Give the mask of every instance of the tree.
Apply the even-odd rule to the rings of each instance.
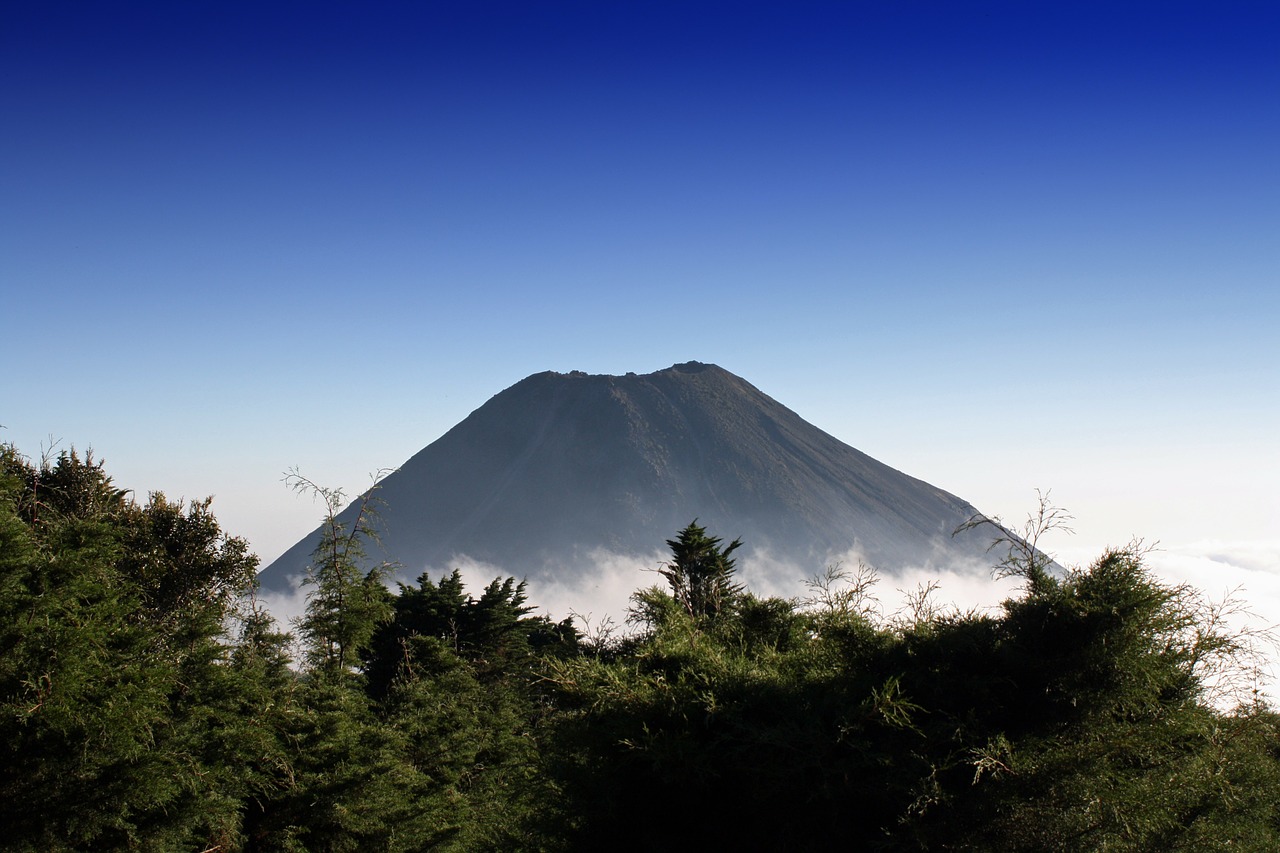
[[[309,661],[315,670],[324,675],[351,674],[359,664],[361,651],[366,648],[378,626],[392,616],[391,595],[384,584],[391,567],[383,562],[366,571],[363,567],[366,560],[365,540],[377,541],[373,500],[380,481],[388,472],[384,470],[374,475],[372,484],[355,505],[354,517],[349,529],[338,518],[346,496],[342,490],[323,487],[295,472],[286,475],[285,482],[297,492],[313,494],[324,501],[325,511],[320,540],[304,583],[314,586],[300,628],[308,646]]]
[[[721,538],[708,536],[695,519],[674,538],[666,541],[672,552],[672,560],[658,571],[669,582],[674,599],[694,618],[705,617],[713,619],[723,612],[732,610],[742,593],[742,586],[733,582],[735,561],[730,555],[741,546],[741,539],[736,539],[726,547],[720,548]]]
[[[1020,577],[1025,580],[1029,591],[1035,592],[1051,585],[1054,558],[1040,548],[1041,539],[1052,532],[1074,533],[1069,523],[1075,518],[1064,509],[1052,504],[1050,492],[1037,490],[1037,509],[1029,514],[1020,533],[1011,529],[998,516],[974,515],[953,532],[953,536],[970,530],[990,526],[995,534],[988,551],[1006,550],[994,568],[997,577]]]
[[[416,665],[412,652],[414,638],[427,637],[441,642],[461,659],[471,664],[477,676],[486,681],[503,677],[523,678],[537,655],[577,653],[579,635],[569,618],[557,624],[545,616],[530,616],[533,608],[527,604],[526,585],[511,578],[492,580],[478,600],[466,594],[460,572],[456,569],[435,584],[426,572],[419,576],[416,587],[398,583],[399,593],[394,597],[392,618],[379,626],[362,656],[368,691],[376,700],[384,697],[395,679]]]
[[[213,619],[222,620],[247,589],[255,587],[258,558],[249,552],[245,540],[224,534],[211,510],[211,498],[184,503],[169,501],[161,492],[152,492],[145,506],[130,505],[122,516],[126,529],[120,569],[138,585],[149,615],[159,621],[172,621],[197,609],[207,609]]]
[[[1231,627],[1188,588],[1161,584],[1144,568],[1141,548],[1111,550],[1086,569],[1052,573],[1035,529],[1062,519],[1046,509],[1002,567],[1027,579],[1024,590],[994,614],[917,606],[912,619],[885,618],[868,598],[873,577],[828,571],[806,613],[789,602],[738,595],[732,616],[692,631],[697,618],[656,587],[636,594],[637,615],[651,629],[618,655],[550,662],[548,678],[558,689],[556,773],[576,824],[575,842],[583,849],[658,849],[671,846],[811,850],[1280,850],[1280,719],[1246,690],[1239,707],[1225,710],[1209,688],[1227,671],[1242,667],[1247,688],[1254,638]],[[675,808],[685,817],[680,824],[650,819]]]
[[[0,736],[7,748],[0,766],[0,798],[6,810],[4,845],[11,850],[126,849],[211,849],[236,843],[245,799],[255,784],[272,784],[252,767],[253,749],[238,734],[256,731],[256,722],[244,710],[254,687],[233,667],[224,624],[234,600],[252,587],[255,562],[242,540],[223,535],[203,500],[186,509],[154,494],[146,507],[127,501],[128,490],[116,488],[100,462],[72,451],[33,464],[10,446],[0,447]]]

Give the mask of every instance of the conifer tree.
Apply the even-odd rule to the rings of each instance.
[[[722,612],[732,610],[743,588],[732,580],[736,562],[730,555],[742,545],[741,540],[735,540],[724,548],[720,547],[721,538],[708,536],[695,519],[673,539],[666,541],[672,552],[672,559],[659,570],[670,584],[673,596],[690,616],[714,618]]]
[[[286,476],[286,482],[299,492],[309,492],[323,500],[325,508],[320,540],[304,583],[313,587],[309,594],[306,613],[299,626],[307,645],[308,660],[314,671],[325,676],[353,674],[377,627],[392,616],[391,597],[385,585],[389,567],[384,562],[365,570],[366,555],[365,540],[377,541],[373,501],[381,471],[369,489],[358,499],[350,529],[338,519],[345,497],[342,490],[322,487],[296,473]]]
[[[236,584],[251,582],[255,563],[240,540],[224,537],[201,501],[189,513],[155,495],[143,508],[129,502],[90,454],[82,459],[74,450],[33,465],[9,446],[0,448],[0,731],[8,752],[0,767],[0,793],[8,818],[3,843],[15,850],[113,849],[202,849],[236,839],[242,802],[236,788],[245,771],[220,736],[242,719],[243,709],[233,703],[222,620]],[[154,581],[185,576],[190,594],[159,603]],[[178,521],[175,528],[140,530],[147,520],[163,517]],[[211,594],[208,580],[216,576],[228,583],[224,594]]]

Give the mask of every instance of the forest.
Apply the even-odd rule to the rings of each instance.
[[[364,552],[376,530],[372,501],[349,528],[336,522],[343,495],[294,478],[328,505],[322,542],[313,557],[305,616],[280,626],[255,597],[257,560],[243,540],[221,530],[208,501],[134,500],[92,455],[69,451],[35,461],[5,444],[0,451],[0,761],[1,849],[15,851],[524,851],[707,849],[789,851],[1260,851],[1280,849],[1280,719],[1258,688],[1268,634],[1244,629],[1230,619],[1234,605],[1153,577],[1138,545],[1106,551],[1087,567],[1060,572],[1025,538],[992,523],[996,571],[1018,577],[1021,590],[994,610],[963,612],[935,605],[926,587],[901,611],[885,614],[876,597],[877,575],[866,567],[828,566],[800,600],[756,596],[736,579],[736,548],[694,522],[672,534],[660,584],[637,589],[625,625],[592,625],[540,616],[517,578],[496,578],[482,590],[467,590],[458,571],[391,585],[392,566],[369,566]]]

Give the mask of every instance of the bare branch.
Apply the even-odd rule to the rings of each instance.
[[[827,565],[822,573],[803,581],[811,594],[801,602],[802,606],[817,610],[825,614],[843,617],[859,617],[872,621],[878,620],[881,612],[881,604],[871,589],[879,582],[877,569],[860,560],[855,569],[846,569],[840,561]]]
[[[1049,581],[1048,568],[1054,564],[1054,558],[1041,547],[1041,541],[1048,534],[1055,531],[1071,534],[1075,531],[1070,525],[1075,516],[1051,502],[1051,492],[1037,489],[1037,508],[1029,514],[1020,533],[1010,529],[998,516],[975,515],[955,530],[952,535],[987,526],[994,528],[995,536],[987,551],[1007,548],[1007,552],[994,567],[995,575],[999,578],[1015,576],[1024,578],[1032,589]]]

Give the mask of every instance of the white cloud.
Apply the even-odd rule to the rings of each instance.
[[[297,622],[305,613],[308,593],[311,587],[302,585],[302,576],[289,576],[290,589],[284,591],[263,589],[258,592],[257,599],[274,618],[282,630],[296,632],[295,627]]]
[[[1211,600],[1219,600],[1229,595],[1243,600],[1256,615],[1258,624],[1280,625],[1280,540],[1235,540],[1208,539],[1170,544],[1155,544],[1145,558],[1145,562],[1156,577],[1169,584],[1189,584]],[[1075,564],[1086,565],[1104,553],[1104,548],[1088,549],[1076,546],[1064,554]]]
[[[1266,629],[1280,624],[1280,540],[1227,541],[1204,540],[1160,547],[1148,553],[1145,561],[1157,578],[1171,584],[1189,584],[1210,601],[1221,601],[1229,597],[1244,602],[1247,613],[1238,613],[1230,624],[1234,628]],[[529,578],[528,597],[536,612],[558,620],[571,616],[594,628],[608,621],[624,626],[630,597],[636,590],[666,583],[655,571],[669,555],[659,551],[637,556],[594,548],[557,572],[548,569]],[[936,585],[930,601],[942,610],[971,611],[998,608],[1003,601],[1019,593],[1020,579],[994,577],[991,561],[976,560],[960,565],[939,550],[938,559],[891,573],[883,571],[872,591],[881,613],[890,618],[906,609],[909,597],[931,583]],[[758,549],[739,560],[739,578],[754,594],[803,600],[811,593],[804,582],[820,574],[827,565],[838,564],[853,570],[863,558],[855,549],[804,565],[774,557],[768,550]],[[461,572],[468,594],[478,596],[492,579],[519,575],[460,554],[448,564]],[[260,600],[285,628],[305,611],[307,587],[295,588],[289,592],[262,592]],[[1075,546],[1058,552],[1059,563],[1071,567],[1087,565],[1102,554],[1104,549]],[[427,574],[438,581],[447,571],[428,567]],[[419,573],[401,575],[396,579],[411,583]],[[1277,660],[1274,647],[1269,659]]]
[[[620,626],[625,623],[630,597],[635,591],[666,582],[655,572],[665,558],[661,552],[655,551],[647,555],[631,555],[593,548],[578,560],[574,570],[531,580],[529,585],[530,601],[538,605],[541,612],[557,620],[573,615],[583,628],[597,627],[609,620]]]

